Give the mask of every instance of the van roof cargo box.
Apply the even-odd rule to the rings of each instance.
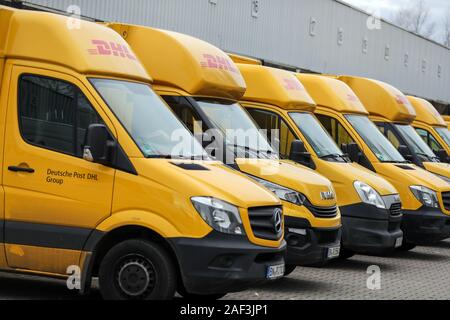
[[[423,122],[429,125],[433,126],[448,127],[444,119],[432,104],[428,101],[417,97],[409,96],[407,97],[414,108],[417,114],[416,121]]]
[[[211,44],[184,34],[142,26],[110,23],[106,25],[117,31],[131,46],[138,57],[150,72],[155,84],[163,85],[178,88],[193,96],[212,97],[220,97],[225,99],[240,100],[245,92],[246,85],[236,65],[227,54]]]
[[[0,57],[1,65],[4,66],[4,59],[24,59],[59,65],[69,68],[83,74],[96,74],[131,77],[139,80],[150,81],[148,74],[141,65],[128,45],[122,38],[113,31],[98,24],[82,20],[70,21],[68,17],[56,14],[16,9],[0,5]]]
[[[348,84],[357,95],[371,115],[382,117],[394,122],[404,122],[409,123],[413,122],[416,116],[416,112],[404,94],[394,87],[383,82],[371,79],[348,76],[339,76],[338,79]]]
[[[314,101],[309,95],[304,87],[292,72],[257,65],[247,64],[237,64],[247,84],[247,89],[243,99],[244,100],[254,101],[273,105],[285,109],[301,109],[313,112],[316,106]]]
[[[368,115],[368,113],[364,106],[352,90],[343,82],[336,79],[337,77],[298,73],[297,77],[305,87],[318,106],[328,107],[341,113],[354,113]]]

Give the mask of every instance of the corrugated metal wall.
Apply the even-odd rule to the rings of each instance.
[[[257,0],[259,7],[257,17],[252,16],[252,4],[256,0],[80,0],[28,0],[28,2],[64,10],[70,5],[78,5],[84,15],[104,20],[110,20],[147,25],[186,33],[208,41],[226,50],[249,55],[318,72],[360,75],[375,78],[392,84],[408,94],[414,94],[432,100],[450,103],[450,50],[383,22],[380,29],[370,30],[367,26],[368,15],[333,0]],[[314,35],[311,35],[311,21],[316,21]],[[367,43],[367,51],[363,52],[365,39]],[[343,41],[338,44],[340,36]]]

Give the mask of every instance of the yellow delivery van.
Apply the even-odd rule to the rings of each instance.
[[[416,113],[416,117],[412,125],[416,130],[417,132],[427,144],[434,152],[435,154],[439,156],[441,161],[448,163],[450,159],[450,132],[447,123],[431,103],[426,100],[417,97],[407,96],[408,100],[414,108]]]
[[[279,149],[281,158],[287,159],[291,158],[291,142],[298,139],[302,144],[292,160],[311,168],[331,180],[335,189],[342,218],[342,242],[343,255],[350,255],[355,252],[374,254],[386,254],[391,252],[402,245],[403,235],[400,226],[402,217],[400,197],[395,188],[388,182],[376,174],[351,161],[339,148],[334,141],[313,114],[316,105],[303,86],[293,73],[286,71],[262,66],[245,64],[237,64],[247,84],[247,89],[241,103],[261,128],[267,130],[268,135],[279,132]]]
[[[282,200],[285,216],[285,236],[287,244],[286,274],[292,272],[297,265],[314,265],[321,264],[339,255],[341,221],[333,187],[329,181],[311,170],[290,161],[279,160],[271,146],[242,107],[238,103],[246,89],[245,82],[236,65],[223,51],[201,40],[182,34],[139,26],[111,24],[110,27],[122,34],[154,79],[154,88],[165,100],[178,116],[203,144],[209,153],[229,166],[244,173],[274,192]],[[262,237],[266,237],[267,229],[256,214],[251,222],[259,230]],[[237,184],[229,191],[239,194],[243,187]]]
[[[417,244],[433,243],[448,238],[450,234],[450,185],[435,175],[408,162],[379,130],[369,118],[369,114],[360,100],[347,84],[333,77],[303,74],[298,77],[318,106],[314,113],[345,153],[355,162],[376,173],[391,183],[398,191],[401,198],[403,213],[402,228],[405,239],[402,249],[411,249]]]
[[[16,10],[0,6],[0,119],[1,169],[0,270],[60,278],[70,277],[83,293],[89,289],[92,277],[98,277],[102,296],[108,299],[172,299],[176,290],[187,296],[217,297],[262,281],[282,276],[284,271],[284,250],[281,202],[272,193],[252,180],[209,158],[191,134],[152,89],[151,79],[127,43],[114,31],[101,25],[83,21],[74,29],[67,28],[65,16]],[[175,131],[183,138],[184,152],[172,154],[178,147],[170,135]],[[263,234],[260,225],[265,227]]]
[[[439,158],[435,154],[421,138],[411,125],[416,117],[416,113],[413,107],[405,95],[393,86],[380,81],[357,77],[343,76],[338,78],[347,83],[359,98],[369,113],[369,117],[394,146],[405,159],[424,169],[437,175],[448,182],[450,178],[450,166],[446,163],[441,163]]]

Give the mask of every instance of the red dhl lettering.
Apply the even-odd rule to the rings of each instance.
[[[397,95],[396,98],[396,102],[401,105],[405,105],[406,106],[410,104],[408,99],[404,96],[400,95]]]
[[[95,48],[88,49],[89,54],[93,55],[108,56],[113,56],[130,59],[131,60],[138,60],[129,50],[127,46],[118,43],[103,41],[105,40],[93,40],[91,41]]]
[[[303,88],[299,82],[300,81],[298,81],[294,79],[290,79],[284,78],[286,79],[283,79],[285,89],[289,90],[298,91],[302,91],[303,89]]]
[[[217,56],[209,54],[203,54],[203,58],[206,60],[200,61],[200,64],[202,68],[206,68],[224,70],[239,74],[239,70],[234,66],[231,60],[226,57]]]

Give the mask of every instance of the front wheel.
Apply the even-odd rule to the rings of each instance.
[[[288,276],[289,275],[294,271],[295,271],[295,270],[297,266],[295,265],[291,265],[287,264],[289,265],[285,265],[285,271],[284,276]]]
[[[401,251],[403,251],[404,252],[412,250],[416,247],[416,245],[412,243],[404,241],[402,245],[396,250]]]
[[[169,256],[165,250],[157,244],[144,240],[128,240],[114,246],[106,255],[101,263],[99,273],[99,280],[100,290],[103,298],[107,300],[168,300],[174,297],[176,285],[176,272],[172,262]]]

